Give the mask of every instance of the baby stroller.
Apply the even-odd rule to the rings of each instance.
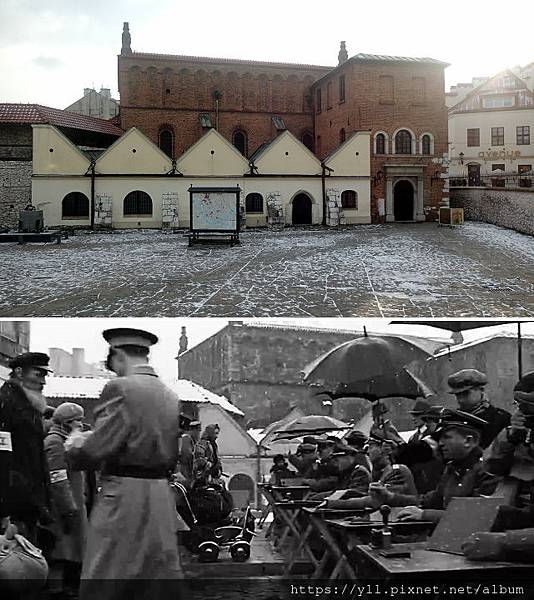
[[[185,545],[191,552],[198,555],[201,562],[215,562],[218,558],[221,548],[228,549],[234,562],[245,562],[250,556],[250,543],[254,535],[255,522],[249,506],[243,515],[232,517],[232,497],[222,484],[212,484],[200,487],[195,487],[188,493],[185,487],[179,483],[173,483],[172,486],[176,495],[177,510],[190,528],[190,532],[184,538]]]

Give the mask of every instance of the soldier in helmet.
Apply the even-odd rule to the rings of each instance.
[[[448,381],[450,392],[455,395],[460,410],[477,416],[482,419],[488,422],[481,435],[480,445],[483,449],[487,448],[500,431],[509,425],[510,421],[510,413],[500,408],[491,405],[488,399],[484,389],[487,383],[487,378],[485,374],[475,369],[463,369],[449,376]]]
[[[119,376],[106,384],[94,413],[95,423],[92,432],[72,434],[66,442],[67,454],[74,467],[81,469],[99,467],[101,474],[99,494],[91,514],[86,550],[83,563],[80,600],[113,598],[117,599],[134,597],[161,597],[162,589],[156,588],[157,580],[172,580],[182,577],[176,535],[178,521],[168,479],[178,459],[179,400],[176,395],[162,383],[148,361],[149,348],[159,340],[155,335],[142,330],[120,328],[104,331],[103,335],[110,347],[106,366]],[[103,586],[104,580],[114,580],[113,585]]]
[[[50,582],[49,591],[68,594],[76,591],[69,586],[79,577],[84,552],[87,529],[87,515],[85,503],[86,486],[84,472],[73,470],[67,459],[64,444],[69,435],[74,431],[82,431],[84,412],[83,407],[75,403],[66,402],[59,405],[54,411],[52,418],[52,424],[45,439],[44,446],[50,473],[52,504],[55,524],[51,528],[56,537],[55,544],[49,556],[50,573],[49,578]]]
[[[464,554],[475,560],[518,560],[523,562],[534,555],[534,386],[534,371],[523,376],[514,388],[514,397],[516,409],[507,428],[500,432],[491,447],[486,462],[487,470],[504,478],[503,493],[509,505],[501,507],[499,518],[499,529],[516,530],[499,533],[477,533],[470,537],[464,545]]]
[[[9,363],[11,371],[9,378],[0,389],[0,518],[9,516],[22,535],[35,543],[37,534],[37,524],[46,525],[51,523],[49,489],[49,478],[43,444],[44,438],[43,415],[47,407],[43,392],[46,377],[51,371],[49,367],[49,357],[44,353],[30,352],[15,356]]]

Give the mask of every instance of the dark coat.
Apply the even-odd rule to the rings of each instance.
[[[339,482],[340,474],[339,468],[335,456],[332,455],[324,459],[317,460],[311,469],[306,479],[309,483],[311,490],[315,492],[321,492],[335,490]]]
[[[0,388],[0,430],[11,432],[12,452],[0,451],[0,516],[9,516],[23,521],[37,519],[44,509],[48,510],[50,507],[48,470],[43,445],[44,433],[41,414],[32,406],[21,387],[14,382],[8,381]]]
[[[499,433],[510,424],[510,413],[500,408],[484,403],[470,412],[480,418],[484,419],[488,423],[483,429],[480,442],[480,447],[484,449],[490,446]]]

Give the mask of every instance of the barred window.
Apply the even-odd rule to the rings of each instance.
[[[409,131],[405,130],[400,130],[395,137],[395,154],[412,154],[412,137]]]
[[[242,155],[246,156],[247,152],[247,137],[245,132],[238,130],[233,133],[233,144],[238,150]]]
[[[503,146],[504,144],[504,127],[492,127],[491,130],[491,145],[494,146]]]
[[[384,134],[380,133],[376,135],[376,154],[385,154],[386,152],[386,138]]]
[[[62,218],[89,218],[89,200],[87,196],[80,192],[70,192],[62,199]]]
[[[422,138],[422,154],[425,155],[430,155],[431,153],[431,140],[429,135],[425,134]]]
[[[263,213],[263,198],[261,194],[257,193],[251,193],[246,196],[246,213]]]
[[[347,209],[357,209],[357,192],[353,190],[344,190],[341,195],[341,200],[342,208]]]
[[[153,211],[152,200],[150,196],[145,192],[138,189],[127,194],[123,203],[123,215],[138,215],[151,216]]]
[[[480,129],[478,128],[468,128],[467,131],[467,146],[470,147],[479,147],[480,145]]]
[[[517,145],[530,145],[530,126],[516,126],[516,141]]]

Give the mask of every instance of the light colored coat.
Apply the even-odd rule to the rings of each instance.
[[[101,486],[91,516],[87,547],[83,564],[80,600],[87,600],[97,594],[99,600],[106,598],[131,598],[131,585],[127,592],[128,580],[147,580],[136,582],[135,591],[143,598],[144,585],[150,586],[150,579],[168,580],[182,578],[176,535],[178,520],[168,480],[106,475],[106,473],[124,467],[136,467],[171,473],[177,461],[179,413],[179,401],[176,395],[163,384],[149,365],[136,366],[133,374],[110,381],[102,392],[99,405],[95,411],[95,426],[80,448],[72,447],[67,451],[77,468],[98,468],[102,471]],[[116,580],[113,585],[92,587],[98,584],[98,580]]]

